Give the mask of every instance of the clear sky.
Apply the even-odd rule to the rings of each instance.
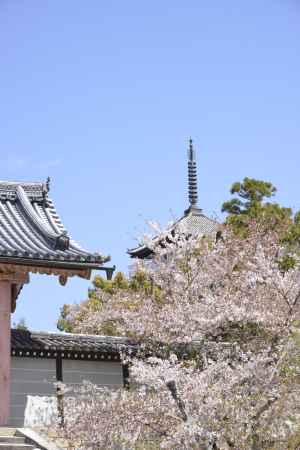
[[[52,178],[51,195],[66,226],[75,239],[90,249],[111,255],[119,270],[127,270],[129,262],[125,249],[135,246],[135,239],[143,233],[145,221],[153,219],[165,224],[174,216],[179,217],[187,206],[186,183],[186,150],[188,137],[193,136],[198,154],[199,190],[200,205],[208,215],[220,215],[220,205],[226,199],[232,182],[249,176],[272,181],[279,189],[277,200],[286,205],[300,210],[299,186],[300,144],[299,110],[300,99],[300,5],[298,0],[192,0],[110,1],[44,0],[0,0],[0,150],[1,180],[45,180],[48,175]],[[14,320],[24,317],[33,330],[54,330],[60,306],[85,298],[90,282],[74,279],[62,288],[55,277],[31,276],[31,282],[20,295]]]

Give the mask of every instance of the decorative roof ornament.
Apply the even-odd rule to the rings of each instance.
[[[195,151],[193,147],[193,142],[191,138],[190,138],[189,142],[188,157],[188,191],[189,197],[190,207],[195,208],[197,208],[198,201],[198,197],[197,174],[197,169],[196,156]]]
[[[46,187],[48,193],[50,191],[50,187],[51,179],[48,175],[46,182]]]
[[[65,229],[60,235],[56,237],[55,248],[55,249],[63,251],[68,250],[70,246],[70,239],[67,234],[67,232]]]

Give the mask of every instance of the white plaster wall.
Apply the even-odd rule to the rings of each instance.
[[[27,395],[33,395],[50,396],[55,394],[55,389],[54,384],[56,381],[56,361],[52,359],[34,358],[26,357],[12,357],[12,374],[11,397],[11,418],[10,425],[15,426],[23,426],[24,422],[24,415],[27,399]]]
[[[56,360],[52,359],[23,357],[12,357],[12,361],[11,418],[10,425],[15,426],[23,426],[27,396],[51,396],[56,394],[56,390],[54,384],[56,381]],[[63,382],[70,385],[76,386],[80,384],[85,380],[89,381],[99,386],[106,386],[110,388],[117,388],[123,385],[123,378],[121,362],[102,361],[62,360],[63,376]]]
[[[63,382],[67,384],[75,385],[81,384],[84,380],[89,381],[99,386],[106,386],[112,388],[121,387],[123,383],[122,367],[120,362],[100,361],[92,361],[70,360],[63,360],[62,364],[63,370]]]

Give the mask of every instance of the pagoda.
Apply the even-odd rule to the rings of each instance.
[[[60,284],[65,285],[69,277],[78,276],[85,279],[90,279],[92,269],[105,270],[109,279],[114,269],[102,265],[111,258],[86,251],[73,240],[66,230],[56,212],[53,202],[48,195],[50,182],[49,178],[46,183],[34,183],[0,182],[0,426],[8,424],[10,413],[11,363],[11,314],[15,309],[18,295],[24,284],[29,283],[29,273],[35,273],[59,276]]]
[[[188,157],[188,190],[189,206],[184,212],[183,216],[170,227],[165,234],[171,236],[175,234],[177,229],[189,235],[206,236],[216,238],[219,232],[220,224],[216,221],[206,216],[198,205],[198,193],[197,170],[196,155],[192,139],[189,140]],[[151,259],[155,252],[155,247],[159,245],[163,246],[163,242],[166,238],[158,235],[154,237],[150,248],[145,244],[141,243],[138,247],[131,249],[127,252],[131,258],[147,259]]]

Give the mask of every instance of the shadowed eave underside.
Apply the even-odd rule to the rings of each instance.
[[[5,266],[9,269],[9,265],[35,267],[38,272],[40,267],[43,274],[52,269],[59,274],[61,270],[72,270],[80,272],[99,268],[110,259],[96,253],[89,252],[84,249],[70,237],[57,214],[52,201],[48,196],[49,185],[45,183],[0,182],[0,259],[1,271]]]

